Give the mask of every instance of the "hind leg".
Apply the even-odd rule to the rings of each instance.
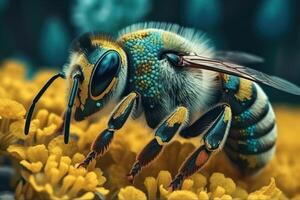
[[[208,161],[214,152],[220,151],[222,149],[227,138],[231,122],[231,111],[230,107],[226,104],[222,104],[215,107],[206,113],[201,117],[193,124],[189,127],[183,130],[180,134],[184,134],[188,137],[196,136],[194,134],[196,132],[200,133],[199,130],[202,132],[206,126],[206,129],[202,141],[202,145],[193,152],[184,162],[180,168],[177,174],[171,183],[170,186],[173,190],[179,188],[185,178],[193,174],[203,167]],[[194,130],[194,133],[190,133],[193,135],[187,135],[188,131],[191,131]],[[198,131],[194,128],[200,128]]]

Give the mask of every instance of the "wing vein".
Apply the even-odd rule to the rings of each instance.
[[[181,66],[186,67],[202,69],[223,73],[236,76],[250,80],[256,82],[264,84],[282,91],[296,95],[300,95],[300,87],[288,81],[283,79],[276,76],[272,76],[248,67],[228,62],[202,57],[204,56],[192,55],[185,55],[181,57]]]

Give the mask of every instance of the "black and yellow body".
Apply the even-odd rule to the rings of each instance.
[[[149,126],[154,129],[153,139],[145,147],[137,157],[136,161],[128,175],[128,179],[132,181],[141,169],[157,157],[163,148],[178,133],[184,138],[198,137],[202,140],[201,144],[186,160],[182,165],[170,186],[174,189],[180,186],[183,179],[201,169],[217,151],[224,150],[229,158],[239,171],[246,175],[256,173],[268,163],[275,151],[276,131],[275,116],[267,96],[256,82],[264,83],[281,90],[286,90],[291,93],[299,95],[300,89],[296,86],[277,77],[272,77],[234,63],[236,61],[257,62],[258,58],[245,54],[220,54],[212,48],[202,34],[191,29],[184,29],[178,26],[159,23],[150,23],[134,25],[123,30],[115,40],[96,34],[85,34],[75,40],[71,49],[70,61],[64,69],[64,76],[56,76],[48,82],[35,99],[27,117],[25,133],[28,133],[29,125],[35,103],[55,78],[60,77],[67,77],[70,90],[69,100],[65,123],[65,143],[68,141],[71,114],[74,110],[74,119],[78,121],[83,120],[95,113],[99,113],[108,103],[115,102],[116,106],[112,113],[106,129],[96,138],[87,157],[79,166],[86,167],[96,156],[101,155],[108,149],[116,131],[121,129],[131,114],[134,118],[143,117]]]
[[[224,94],[223,92],[222,101],[227,102],[231,107],[233,116],[230,131],[224,149],[231,161],[239,168],[242,173],[247,174],[255,173],[269,162],[275,152],[275,146],[277,135],[275,116],[271,105],[266,95],[262,90],[259,85],[251,81],[237,77],[228,75],[222,75]]]

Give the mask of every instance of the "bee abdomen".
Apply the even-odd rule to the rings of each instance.
[[[275,152],[277,146],[273,146],[272,148],[265,152],[258,154],[245,155],[245,154],[238,153],[228,148],[225,148],[225,152],[229,158],[232,163],[236,166],[243,175],[252,175],[257,173],[266,166],[267,163],[269,163],[273,156]]]
[[[235,139],[229,136],[227,140],[226,147],[230,148],[233,151],[246,155],[257,154],[265,152],[272,148],[275,145],[277,134],[275,125],[271,130],[267,129],[265,130],[265,134],[262,134],[262,136],[250,138],[240,139]],[[254,134],[255,136],[255,131]]]
[[[229,87],[226,83],[228,84],[228,78],[224,85],[225,89],[228,89],[224,96],[226,101],[231,105],[233,112],[233,118],[231,128],[224,149],[227,155],[234,165],[238,167],[243,174],[252,174],[257,172],[269,162],[275,151],[275,146],[277,135],[277,130],[275,120],[275,115],[267,97],[260,87],[255,83],[238,78],[235,82],[236,87]]]

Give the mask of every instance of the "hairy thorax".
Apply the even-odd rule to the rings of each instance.
[[[122,44],[127,52],[129,67],[129,86],[131,91],[135,91],[139,93],[141,97],[143,107],[147,121],[150,127],[154,127],[164,118],[172,112],[179,106],[186,106],[189,110],[190,118],[192,118],[201,111],[208,109],[209,105],[214,104],[219,89],[218,80],[218,73],[200,70],[186,69],[180,69],[174,66],[161,56],[163,52],[169,51],[184,52],[194,52],[211,58],[212,52],[206,49],[199,44],[194,44],[186,38],[175,33],[154,29],[145,29],[136,31],[123,35],[119,40]]]

